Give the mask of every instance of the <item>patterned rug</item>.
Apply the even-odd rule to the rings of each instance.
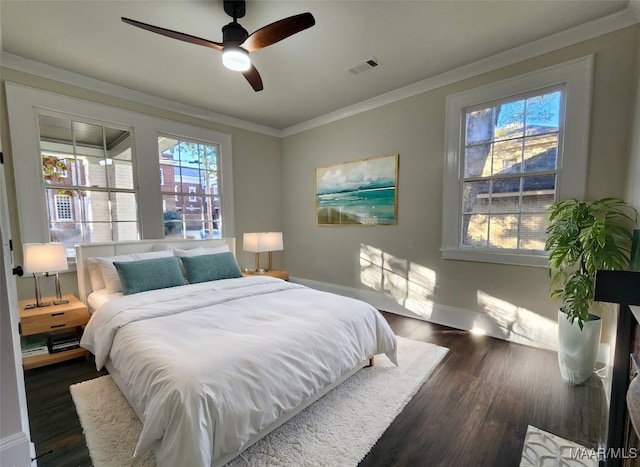
[[[363,369],[238,456],[227,465],[235,467],[246,466],[314,466],[355,466],[365,457],[377,440],[441,362],[449,349],[398,337],[398,368],[384,356],[377,356],[374,367]],[[70,389],[83,429],[90,455],[95,467],[136,466],[153,467],[157,464],[151,453],[138,458],[131,458],[141,430],[141,422],[109,375],[72,385]]]
[[[520,467],[598,467],[598,454],[597,450],[588,448],[532,426],[528,426],[528,428],[523,449]]]

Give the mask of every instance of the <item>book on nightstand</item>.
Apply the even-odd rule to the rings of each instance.
[[[74,334],[61,334],[59,335],[53,335],[49,336],[48,343],[48,349],[50,353],[55,353],[73,349],[81,347],[78,336]]]
[[[28,357],[38,355],[48,354],[49,351],[46,339],[43,337],[25,336],[27,337],[21,337],[21,349],[23,357]]]

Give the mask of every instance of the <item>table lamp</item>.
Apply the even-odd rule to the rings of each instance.
[[[42,307],[51,305],[51,302],[42,302],[38,273],[47,273],[55,272],[56,290],[56,297],[53,302],[55,304],[67,303],[69,301],[62,298],[58,272],[63,271],[68,269],[68,265],[64,246],[58,243],[36,244],[23,244],[24,264],[24,269],[26,273],[32,273],[35,281],[35,287],[36,303],[32,307]]]
[[[262,232],[258,233],[244,233],[243,238],[243,251],[255,252],[255,272],[263,272],[265,271],[260,269],[259,256],[260,252],[268,252],[269,257],[268,270],[272,269],[272,252],[283,250],[283,239],[282,232]]]

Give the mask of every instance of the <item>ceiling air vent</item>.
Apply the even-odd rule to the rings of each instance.
[[[360,74],[361,73],[372,69],[382,64],[380,61],[374,57],[371,58],[361,63],[355,65],[347,69],[348,72],[354,75]]]

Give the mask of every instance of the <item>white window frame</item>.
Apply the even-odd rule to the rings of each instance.
[[[505,250],[462,246],[462,176],[464,139],[463,135],[465,109],[537,90],[561,85],[565,86],[565,118],[563,147],[558,160],[558,176],[556,182],[556,199],[576,198],[584,199],[586,185],[593,64],[593,56],[589,55],[578,59],[532,72],[488,85],[448,96],[446,100],[445,141],[445,159],[443,204],[442,257],[446,259],[547,267],[547,256],[544,251],[518,250]]]
[[[140,235],[142,239],[164,238],[164,224],[161,188],[157,175],[160,168],[158,157],[158,134],[179,134],[190,139],[216,142],[220,144],[220,178],[221,190],[224,194],[222,210],[224,217],[221,235],[227,237],[235,237],[235,225],[233,195],[233,178],[231,134],[121,109],[6,82],[5,86],[9,119],[9,126],[13,153],[22,155],[14,158],[14,165],[20,229],[23,243],[44,243],[49,241],[49,225],[39,144],[38,114],[53,111],[108,123],[132,128],[132,150],[136,156],[134,176],[137,180],[139,192],[145,195],[139,197]],[[39,193],[34,196],[34,189]]]

